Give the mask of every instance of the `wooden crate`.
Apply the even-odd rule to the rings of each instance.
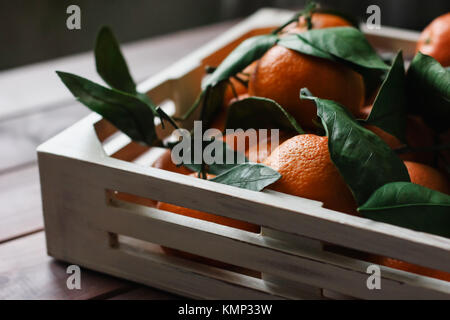
[[[48,253],[58,259],[189,297],[209,299],[309,299],[336,298],[388,299],[419,298],[446,299],[450,297],[450,283],[381,266],[381,290],[368,290],[366,283],[369,276],[366,271],[370,263],[355,257],[349,249],[384,255],[429,267],[450,272],[450,239],[419,232],[344,214],[323,208],[319,202],[270,191],[254,192],[148,167],[161,150],[145,148],[131,142],[96,114],[92,114],[38,147],[38,152]],[[141,84],[139,89],[147,93],[155,103],[174,106],[176,116],[184,113],[198,94],[205,65],[216,65],[244,38],[263,32],[289,18],[292,12],[265,8],[167,70]],[[115,191],[175,204],[249,222],[263,227],[260,235],[175,214],[133,202],[133,198],[118,200]],[[369,40],[379,49],[387,51],[403,50],[407,58],[413,57],[417,33],[386,28],[376,31],[365,30]],[[235,268],[224,269],[165,254],[161,245],[230,264]],[[163,136],[168,134],[158,125],[158,134]]]

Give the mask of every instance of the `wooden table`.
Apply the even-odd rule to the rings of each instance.
[[[81,273],[81,290],[69,290],[65,284],[68,276],[66,272],[67,264],[53,259],[46,254],[45,238],[42,214],[38,169],[36,159],[36,147],[49,138],[88,114],[89,110],[76,101],[58,79],[53,71],[61,70],[75,73],[96,81],[101,81],[96,74],[92,52],[0,72],[0,145],[2,152],[0,159],[0,270],[0,299],[173,299],[178,297],[162,291],[83,269]],[[128,44],[123,49],[133,75],[137,81],[141,81],[168,66],[232,26],[236,22],[228,22],[181,32]]]

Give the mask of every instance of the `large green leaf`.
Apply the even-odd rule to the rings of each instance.
[[[407,72],[407,96],[410,98],[408,102],[415,112],[423,116],[424,120],[433,128],[439,131],[445,131],[450,127],[449,123],[450,119],[450,71],[442,67],[436,60],[429,56],[423,54],[419,52],[414,58]]]
[[[103,26],[98,33],[95,46],[95,56],[97,72],[107,84],[116,89],[122,91],[133,94],[136,93],[136,85],[131,76],[125,60],[121,52],[120,47],[112,31],[109,27]]]
[[[143,93],[137,92],[135,83],[130,73],[126,62],[120,48],[119,44],[112,31],[109,27],[104,26],[100,30],[97,36],[94,53],[95,53],[96,67],[98,73],[107,84],[113,88],[134,95],[149,106],[155,115],[156,115],[155,109],[156,107],[147,95]]]
[[[367,124],[374,125],[395,136],[402,141],[405,141],[406,113],[405,71],[402,54],[400,51],[396,57],[386,77],[374,102],[372,110],[369,116],[365,121]]]
[[[225,80],[241,71],[254,61],[258,59],[270,48],[277,42],[279,36],[272,34],[266,34],[268,35],[255,36],[244,41],[228,55],[225,59],[212,74],[205,79],[202,85],[205,88],[216,85],[221,81]]]
[[[241,129],[245,130],[251,128],[256,128],[260,129],[267,128],[278,128],[303,134],[304,132],[300,126],[292,116],[288,113],[275,101],[267,98],[259,97],[251,97],[237,101],[229,106],[227,119],[226,128],[231,129]]]
[[[202,120],[204,128],[209,128],[211,124],[214,119],[219,113],[223,107],[223,99],[226,86],[226,82],[222,82],[217,85],[208,87],[205,91],[204,96],[202,102],[202,107],[200,119]]]
[[[233,168],[210,180],[211,181],[234,186],[255,191],[260,191],[269,185],[275,182],[281,178],[281,174],[269,167],[262,164],[254,163],[245,163],[237,166]]]
[[[450,196],[424,187],[416,184],[405,182],[394,182],[385,185],[376,190],[368,200],[358,209],[363,216],[374,220],[388,223],[403,227],[448,237],[450,237]]]
[[[333,55],[313,46],[306,41],[298,34],[289,34],[284,36],[279,40],[277,44],[279,45],[298,52],[309,55],[334,61],[338,60],[333,56]]]
[[[352,27],[338,27],[334,28],[314,29],[297,35],[300,38],[313,47],[336,57],[350,63],[363,68],[385,70],[389,68],[378,55],[366,39],[363,33],[357,29]]]
[[[359,205],[363,204],[375,190],[389,182],[402,181],[410,181],[407,170],[400,158],[375,134],[361,126],[345,108],[336,102],[309,96],[307,91],[302,90],[301,98],[305,99],[309,99],[315,102],[317,106],[317,113],[321,120],[329,140],[328,144],[331,158],[346,182],[352,191]]]
[[[58,75],[66,86],[78,100],[93,111],[101,115],[133,140],[144,143],[148,145],[153,145],[157,138],[154,126],[154,117],[152,109],[146,104],[134,96],[124,92],[104,87],[84,78],[68,73],[56,71]]]

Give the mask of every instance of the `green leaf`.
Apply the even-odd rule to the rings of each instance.
[[[374,102],[372,110],[369,116],[365,121],[366,124],[374,125],[395,136],[402,141],[405,141],[406,115],[406,109],[405,74],[403,58],[401,50],[397,55],[386,77]]]
[[[228,112],[226,126],[229,129],[241,129],[245,130],[251,128],[256,128],[260,129],[265,128],[277,128],[296,132],[299,134],[303,134],[304,132],[300,126],[292,116],[288,113],[275,101],[267,98],[259,97],[251,97],[237,101],[228,107]]]
[[[124,92],[104,87],[84,78],[68,73],[57,71],[58,75],[66,86],[79,101],[93,111],[101,115],[133,140],[144,143],[150,146],[155,142],[157,138],[154,126],[154,117],[153,112],[150,107],[134,96]]]
[[[336,28],[314,29],[298,34],[292,34],[281,38],[278,44],[301,53],[318,57],[345,64],[363,76],[367,92],[371,92],[377,88],[381,82],[385,72],[390,68],[377,54],[367,41],[363,33],[357,29],[352,27],[334,27]]]
[[[426,232],[446,237],[450,237],[450,196],[424,187],[416,184],[404,182],[394,182],[385,185],[376,190],[364,205],[361,206],[358,210],[363,216],[374,220],[391,224],[419,231]]]
[[[228,55],[213,73],[205,79],[202,85],[204,89],[210,86],[216,86],[219,82],[227,79],[230,77],[235,75],[254,61],[258,59],[270,48],[277,42],[279,36],[272,34],[266,34],[268,35],[255,36],[244,41]]]
[[[217,85],[213,87],[211,86],[206,89],[204,94],[202,106],[201,114],[200,118],[203,123],[204,128],[209,128],[211,124],[214,119],[219,113],[223,106],[223,99],[226,86],[226,82],[222,82]]]
[[[123,56],[118,43],[112,31],[109,27],[103,26],[98,33],[95,46],[95,56],[97,72],[107,84],[116,89],[122,91],[132,94],[136,94],[136,85],[131,76],[126,62]]]
[[[280,39],[277,44],[279,45],[298,52],[309,55],[334,61],[336,61],[334,56],[322,50],[315,47],[307,42],[302,38],[301,38],[299,34],[288,34]]]
[[[228,144],[221,140],[217,140],[203,141],[203,140],[199,143],[202,145],[202,152],[206,147],[212,143],[220,143],[221,152],[222,156],[217,162],[207,165],[207,173],[215,175],[219,175],[243,163],[244,162],[248,162],[248,159],[242,154],[238,152],[231,149]],[[189,162],[182,163],[182,165],[194,172],[200,172],[202,168],[201,164],[195,163],[194,158],[195,146],[196,144],[194,140],[195,136],[191,136],[191,139],[184,151],[191,155]],[[169,144],[169,148],[174,148],[177,144],[183,142],[177,142],[175,143]],[[227,161],[228,158],[231,161]]]
[[[441,66],[436,60],[429,56],[423,54],[419,52],[414,58],[407,72],[407,94],[410,106],[414,111],[422,116],[429,126],[441,132],[449,129],[450,113],[450,72]]]
[[[254,163],[244,163],[246,164],[241,164],[233,168],[210,180],[216,182],[250,190],[256,191],[260,191],[269,185],[275,182],[281,178],[281,174],[269,167],[262,164]]]
[[[353,193],[358,204],[360,205],[366,201],[375,190],[389,182],[402,181],[410,181],[408,172],[402,161],[398,157],[378,136],[361,126],[346,109],[346,108],[333,101],[307,96],[306,91],[302,89],[301,98],[312,100],[317,104],[317,113],[321,120],[328,137],[328,144],[331,158]]]
[[[96,67],[98,73],[106,83],[114,89],[134,95],[149,106],[152,110],[155,116],[157,116],[155,109],[156,107],[147,95],[143,93],[137,92],[135,83],[129,71],[129,69],[120,49],[120,46],[113,33],[109,27],[104,26],[100,30],[97,36],[94,53],[95,53]]]
[[[336,28],[315,29],[302,33],[298,34],[299,38],[300,38],[315,48],[327,53],[361,68],[385,70],[389,68],[378,55],[366,39],[363,33],[357,29],[352,27],[334,27]]]

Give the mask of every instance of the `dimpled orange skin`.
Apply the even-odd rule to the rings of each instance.
[[[450,185],[446,177],[437,170],[431,167],[424,164],[413,162],[407,161],[403,161],[406,167],[410,176],[411,182],[445,194],[450,194]]]
[[[352,114],[358,114],[364,101],[365,91],[363,80],[360,75],[347,67],[331,61],[299,53],[281,46],[276,45],[267,51],[259,61],[249,80],[249,95],[269,98],[276,101],[289,113],[295,118],[304,129],[312,129],[316,127],[311,120],[318,118],[315,104],[308,100],[300,100],[299,93],[302,88],[308,88],[312,94],[321,98],[333,100],[343,104]]]
[[[323,202],[324,207],[354,215],[358,215],[357,210],[357,205],[350,190],[335,166],[332,162],[330,156],[328,149],[328,138],[310,134],[298,135],[286,141],[276,149],[265,159],[263,163],[278,171],[282,175],[281,179],[268,187],[276,191]]]
[[[335,27],[339,27],[352,26],[350,22],[343,18],[339,16],[331,14],[325,13],[321,13],[317,12],[312,14],[311,21],[312,25],[312,29],[318,29]],[[299,33],[307,31],[307,21],[302,15],[297,22],[294,22],[290,24],[283,29],[283,32],[295,33]]]
[[[416,51],[430,56],[437,60],[441,65],[445,67],[450,66],[450,12],[436,18],[425,28],[421,34],[417,44]]]

